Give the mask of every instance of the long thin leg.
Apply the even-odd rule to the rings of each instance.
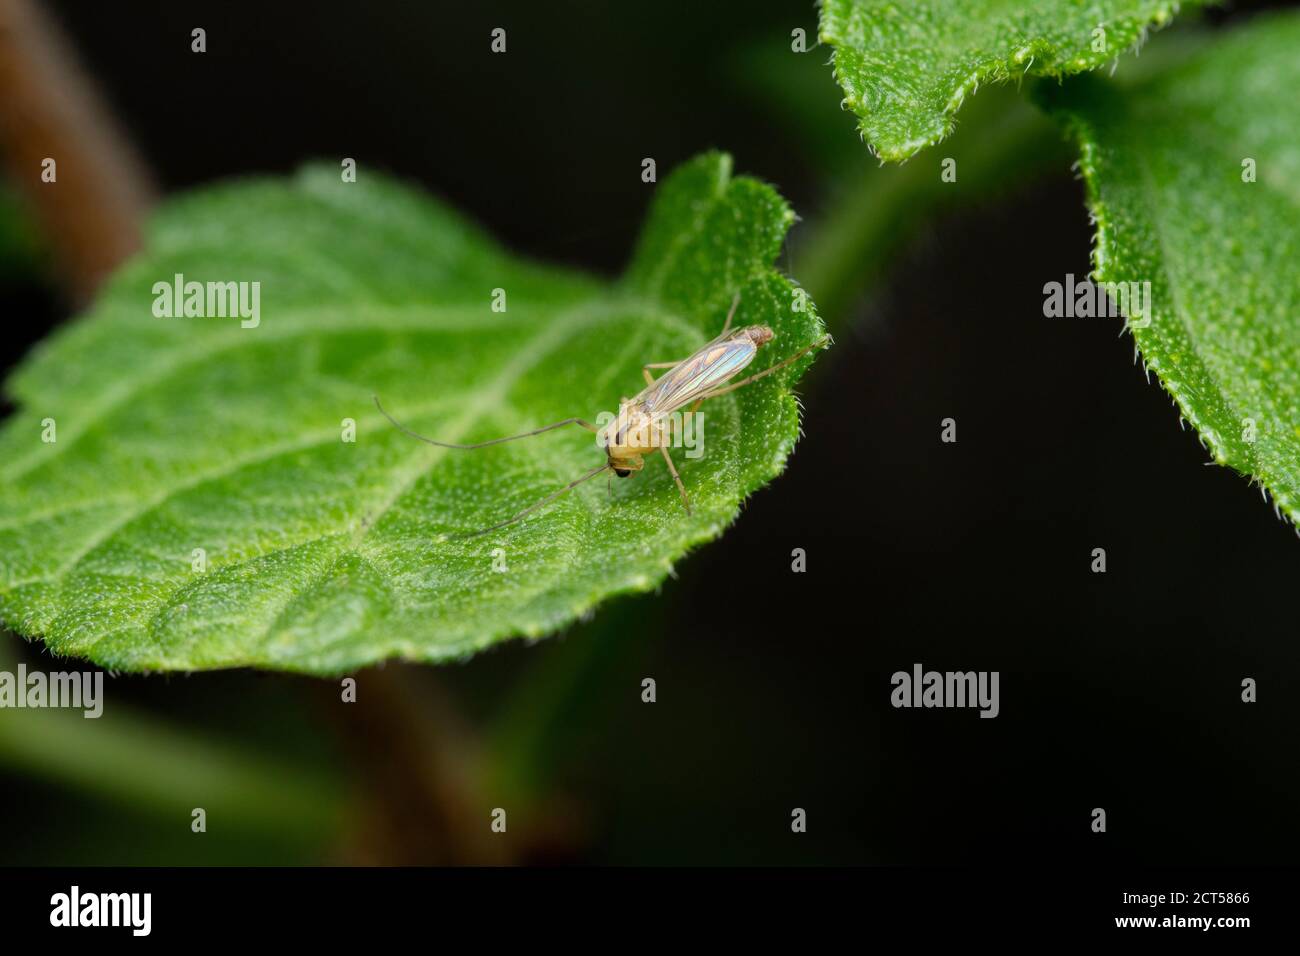
[[[705,393],[700,396],[700,400],[721,396],[765,377],[789,365],[810,352],[829,343],[831,336],[826,336],[800,350],[786,359],[760,372],[728,385]]]
[[[486,528],[462,535],[468,537],[482,535],[514,523],[540,508],[553,501],[584,482],[593,478],[610,468],[609,464],[605,463],[569,483],[562,488],[550,494],[506,520]]]
[[[659,449],[663,456],[669,470],[678,488],[687,514],[691,516],[691,510],[689,497],[682,481],[667,450],[666,446],[660,444]]]
[[[571,424],[576,424],[594,433],[598,433],[598,428],[585,420],[576,417],[550,424],[534,430],[516,435],[470,444],[461,444],[440,442],[414,432],[399,422],[383,408],[377,395],[374,395],[374,401],[378,409],[398,430],[411,437],[436,446],[457,449],[474,449],[533,436]]]
[[[655,380],[651,373],[651,369],[661,369],[672,368],[678,365],[682,360],[674,362],[646,363],[642,368],[644,377],[647,385],[653,385]]]

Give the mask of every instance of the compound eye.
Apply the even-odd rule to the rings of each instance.
[[[630,469],[615,469],[615,473],[618,477],[623,478],[630,477],[631,473]]]

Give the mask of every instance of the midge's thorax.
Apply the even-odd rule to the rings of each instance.
[[[759,347],[774,338],[772,330],[766,326],[754,325],[726,332],[671,368],[666,374],[652,382],[635,397],[621,402],[618,416],[598,433],[599,442],[606,448],[609,466],[619,477],[627,477],[644,467],[643,455],[672,444],[669,416],[693,401],[698,402],[712,389],[731,379],[753,361]]]

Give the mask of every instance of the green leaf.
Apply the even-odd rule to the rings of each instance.
[[[1034,75],[1057,77],[1092,70],[1145,39],[1149,27],[1167,24],[1181,5],[1171,0],[935,0],[821,0],[820,40],[833,46],[834,73],[845,93],[844,104],[859,116],[863,140],[884,160],[901,161],[950,134],[954,128],[955,116],[965,97],[975,93],[980,85]],[[1183,0],[1183,7],[1203,6],[1208,0]]]
[[[574,415],[592,420],[644,386],[641,364],[681,358],[718,333],[734,293],[742,293],[737,324],[768,324],[777,334],[747,371],[752,374],[817,340],[823,327],[812,306],[797,310],[793,285],[771,268],[794,214],[769,186],[730,174],[730,158],[712,153],[688,163],[660,186],[632,264],[622,281],[611,283],[513,258],[442,205],[367,171],[344,184],[336,167],[309,168],[290,181],[255,180],[209,189],[173,201],[155,218],[145,252],[119,273],[92,312],[37,351],[7,385],[20,410],[0,432],[0,617],[21,634],[43,637],[51,649],[122,669],[199,669],[249,665],[333,674],[392,656],[428,661],[463,657],[509,636],[545,636],[615,593],[653,589],[688,548],[716,537],[735,518],[742,500],[781,471],[800,430],[796,400],[788,391],[813,356],[704,407],[703,457],[674,453],[695,507],[689,518],[659,457],[627,481],[592,481],[520,522],[479,538],[464,535],[502,521],[605,460],[591,433],[570,427],[499,447],[460,452],[417,442],[393,429],[371,404],[376,392],[407,426],[443,441],[470,442],[516,433]],[[178,274],[188,281],[260,281],[260,324],[244,329],[239,318],[155,318],[153,286]],[[506,312],[492,311],[493,289],[505,289]],[[356,442],[341,440],[344,419],[356,422]],[[55,443],[41,441],[46,419],[55,420]],[[195,549],[204,549],[206,571],[195,571]]]
[[[1080,144],[1089,203],[1098,228],[1093,254],[1095,278],[1105,283],[1151,282],[1151,323],[1129,322],[1147,367],[1155,372],[1217,461],[1261,483],[1294,521],[1300,513],[1300,225],[1300,120],[1295,95],[1300,86],[1300,15],[1260,17],[1158,75],[1122,88],[1090,77],[1041,92],[1049,108],[1064,119]],[[1255,182],[1247,182],[1246,161],[1254,161]]]

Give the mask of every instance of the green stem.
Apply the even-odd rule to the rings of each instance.
[[[1012,88],[1002,87],[980,92],[967,106],[963,125],[951,138],[902,165],[858,167],[842,176],[824,215],[808,225],[808,237],[794,252],[797,275],[834,331],[846,325],[846,318],[905,243],[935,216],[978,200],[982,202],[1039,177],[1048,169],[1068,169],[1069,152],[1057,129]],[[944,182],[944,159],[955,160],[955,181]],[[853,143],[866,157],[866,147]]]

